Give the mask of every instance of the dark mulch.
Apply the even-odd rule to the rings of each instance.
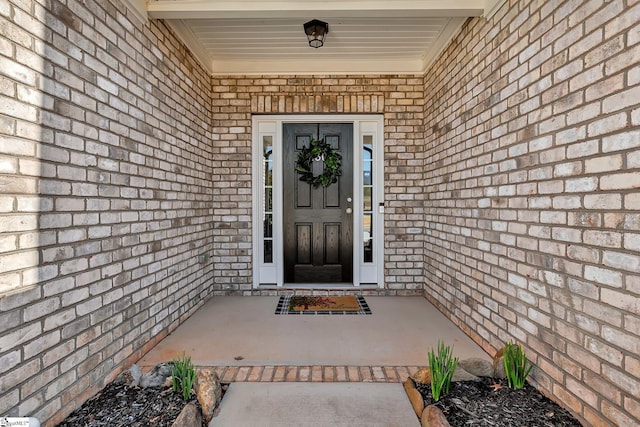
[[[442,410],[452,427],[492,426],[499,427],[580,427],[581,425],[570,413],[543,395],[533,387],[528,384],[521,390],[509,389],[506,379],[497,379],[484,377],[477,381],[452,382],[450,392],[441,398],[439,402],[433,401],[430,385],[416,384],[425,401],[425,405],[435,404]]]
[[[508,387],[506,380],[485,377],[477,381],[452,382],[450,393],[442,397],[438,403],[433,401],[430,385],[416,384],[416,388],[422,395],[426,405],[435,404],[442,410],[452,427],[581,427],[580,423],[567,411],[527,384],[522,390],[513,390]],[[145,426],[170,427],[186,403],[179,394],[173,392],[172,387],[143,388],[115,382],[108,385],[97,395],[67,417],[58,427],[99,427],[103,426],[116,427],[141,427]],[[199,406],[193,394],[191,401]],[[223,384],[224,391],[229,384]],[[207,427],[204,419],[202,426]]]
[[[159,427],[170,427],[186,404],[181,395],[174,393],[171,387],[156,387],[142,388],[114,382],[109,384],[97,395],[88,401],[66,418],[58,427],[97,427],[102,426],[117,427],[121,426],[134,427],[152,426]],[[199,407],[197,400],[192,393],[192,401]],[[206,427],[204,419],[201,426]]]

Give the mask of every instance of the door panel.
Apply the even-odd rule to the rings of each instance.
[[[353,235],[352,230],[353,219],[347,208],[354,209],[351,202],[353,187],[353,125],[349,123],[338,124],[297,123],[283,125],[284,219],[284,257],[285,283],[329,283],[352,282]],[[309,145],[311,139],[323,139],[334,148],[339,150],[342,156],[342,173],[337,182],[325,188],[321,186],[316,188],[300,180],[295,168],[298,150]],[[313,163],[314,176],[323,172],[323,162],[317,161]]]
[[[324,237],[325,237],[324,246],[325,257],[324,264],[339,264],[341,257],[341,224],[325,224]]]

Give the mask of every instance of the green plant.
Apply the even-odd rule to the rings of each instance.
[[[437,356],[432,350],[428,353],[429,365],[431,376],[431,387],[433,399],[437,401],[439,400],[441,395],[449,393],[452,378],[458,364],[458,357],[452,358],[452,347],[445,346],[443,342],[439,340],[438,345],[438,351]]]
[[[173,391],[177,393],[181,393],[185,401],[188,401],[190,396],[193,385],[195,381],[196,373],[195,368],[191,361],[190,357],[189,357],[184,354],[179,358],[177,357],[172,360],[172,373]]]
[[[304,147],[299,151],[296,164],[295,169],[299,174],[302,181],[312,185],[317,188],[321,185],[325,187],[337,182],[342,173],[341,169],[342,161],[342,157],[340,153],[332,148],[324,139],[319,140],[311,139],[309,147]],[[313,163],[319,160],[323,161],[323,173],[319,175],[313,175]]]
[[[520,389],[524,387],[527,378],[533,366],[527,359],[526,355],[523,352],[521,346],[510,342],[505,345],[503,356],[504,360],[505,373],[508,381],[509,387],[516,389]]]

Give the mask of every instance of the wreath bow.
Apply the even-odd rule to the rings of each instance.
[[[304,147],[299,151],[295,169],[300,175],[300,180],[310,184],[317,188],[319,186],[327,187],[332,184],[337,182],[339,176],[341,176],[341,169],[342,155],[336,150],[332,149],[330,145],[323,140],[318,140],[312,139],[308,147]],[[324,161],[322,174],[314,176],[312,169],[313,161]]]

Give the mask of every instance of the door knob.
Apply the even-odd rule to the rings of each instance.
[[[346,209],[346,213],[349,214],[351,214],[353,212],[352,207],[351,209],[350,207]]]
[[[347,200],[348,203],[351,203],[352,202],[352,198],[350,197],[348,197]]]

